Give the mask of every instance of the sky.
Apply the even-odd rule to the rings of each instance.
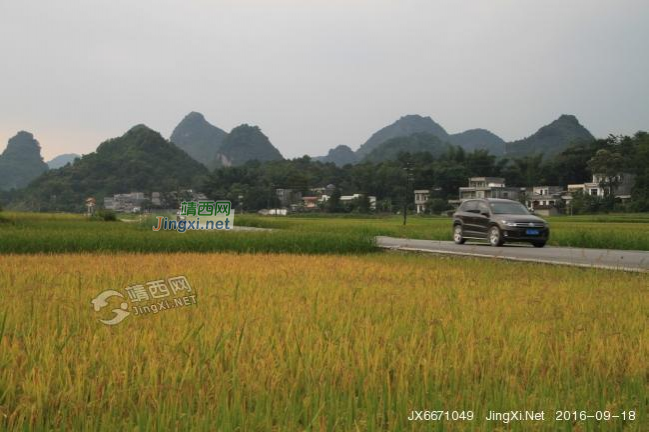
[[[430,116],[452,133],[478,127],[489,129],[507,141],[526,137],[562,114],[573,114],[597,137],[649,130],[649,3],[645,0],[319,0],[41,0],[0,0],[0,151],[18,130],[31,131],[40,142],[45,160],[63,153],[87,154],[108,138],[119,136],[141,122],[169,137],[176,124],[190,111],[199,111],[213,124],[227,131],[242,123],[258,125],[285,157],[326,154],[328,149],[343,143],[356,150],[373,132],[407,114]]]

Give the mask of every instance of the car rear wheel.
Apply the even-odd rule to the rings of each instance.
[[[466,240],[464,239],[463,234],[463,230],[462,226],[458,224],[454,226],[453,233],[453,239],[456,244],[464,244]]]
[[[535,241],[537,242],[532,242],[532,244],[534,247],[541,248],[545,246],[546,244],[546,242],[544,241]]]
[[[492,226],[489,230],[488,238],[490,245],[495,247],[500,246],[502,246],[504,243],[501,232],[498,226]]]

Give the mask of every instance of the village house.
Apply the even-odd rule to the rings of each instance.
[[[460,201],[465,199],[474,198],[499,198],[515,200],[519,200],[520,188],[514,187],[507,187],[505,184],[505,179],[501,177],[470,177],[468,187],[459,187],[459,197]]]
[[[365,195],[357,193],[352,195],[344,195],[340,197],[340,202],[344,204],[351,203],[355,200],[359,199]],[[377,200],[376,196],[368,196],[371,211],[372,210],[376,210],[376,206]],[[330,199],[330,195],[323,195],[319,198],[319,202],[324,204]]]
[[[282,209],[263,209],[258,211],[258,214],[265,216],[287,216],[289,211],[285,208]]]
[[[111,197],[104,197],[104,208],[118,212],[135,213],[141,211],[142,204],[146,199],[146,195],[142,192],[133,192],[126,194],[116,194]]]
[[[277,197],[281,208],[288,208],[292,205],[300,203],[302,199],[302,193],[294,189],[279,188],[274,190]]]
[[[415,209],[417,214],[425,213],[427,209],[426,206],[431,194],[430,190],[415,190],[414,195]]]
[[[325,187],[310,188],[311,195],[315,195],[319,198],[323,195],[331,195],[336,188],[334,184],[329,184]]]
[[[330,184],[325,187],[312,188],[308,191],[308,195],[303,196],[302,192],[296,189],[286,188],[278,188],[274,190],[279,201],[279,207],[289,209],[295,211],[301,208],[311,210],[317,208],[317,202],[321,201],[321,197],[324,195],[330,195],[336,187]],[[314,198],[315,196],[316,205],[314,205]]]
[[[318,210],[319,208],[319,203],[320,199],[316,196],[304,196],[306,197],[302,197],[302,199],[303,209],[308,210]]]
[[[568,185],[566,194],[562,198],[566,201],[566,205],[570,205],[573,198],[574,194],[581,191],[584,194],[594,197],[603,198],[610,192],[611,192],[615,199],[624,202],[631,198],[631,192],[635,184],[635,175],[628,173],[621,173],[616,176],[617,184],[612,191],[606,190],[602,185],[604,179],[602,175],[598,175],[596,174],[592,176],[592,181],[582,184],[572,184]]]
[[[103,202],[103,207],[108,210],[112,210],[116,212],[125,213],[138,213],[142,211],[142,207],[145,202],[149,201],[151,205],[158,208],[164,206],[171,206],[163,197],[162,192],[152,192],[150,196],[143,192],[132,192],[124,194],[115,194],[111,196],[104,197]],[[167,198],[171,200],[184,201],[199,201],[208,200],[204,194],[196,192],[191,189],[175,191],[167,193]]]
[[[539,215],[548,216],[559,214],[563,201],[562,196],[564,192],[563,188],[560,186],[535,186],[531,189],[531,193],[526,196],[525,202],[527,207]]]

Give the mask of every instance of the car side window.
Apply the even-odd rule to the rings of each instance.
[[[476,212],[478,208],[477,205],[477,201],[473,200],[474,201],[468,201],[464,203],[464,207],[463,211],[467,212],[471,212],[475,213]]]

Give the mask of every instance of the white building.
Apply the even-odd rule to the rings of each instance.
[[[290,205],[299,203],[302,199],[302,193],[298,190],[282,188],[276,188],[275,192],[278,199],[282,208],[286,208],[292,206]]]
[[[143,192],[133,192],[126,194],[116,194],[111,197],[104,197],[104,209],[113,210],[118,212],[135,213],[140,211],[142,202],[147,198]]]
[[[562,201],[563,188],[560,186],[534,186],[531,191],[531,193],[526,198],[526,206],[541,215],[549,216],[554,215],[559,213],[559,207]]]
[[[263,209],[258,212],[260,215],[269,216],[287,216],[289,211],[285,208],[281,208],[279,209],[275,208],[273,209]]]
[[[364,196],[364,194],[357,194],[359,193],[351,195],[344,195],[340,197],[340,203],[350,203]],[[368,196],[371,211],[376,209],[377,200],[376,196]],[[318,200],[319,202],[324,203],[330,199],[330,195],[322,195]]]
[[[505,184],[505,179],[500,177],[473,177],[469,179],[469,185],[466,187],[459,187],[459,197],[460,201],[465,199],[476,198],[498,198],[514,200],[519,200],[520,188],[514,187],[507,187]]]
[[[430,190],[414,190],[414,198],[416,213],[418,214],[425,213],[427,209],[426,205],[429,200],[431,194]]]
[[[568,203],[570,203],[575,192],[581,191],[586,195],[601,198],[605,197],[610,192],[601,186],[605,177],[596,174],[592,176],[592,181],[584,184],[570,184],[567,188],[567,194],[562,197]],[[616,176],[617,186],[611,191],[614,197],[615,198],[624,201],[630,199],[632,190],[635,183],[635,175],[628,173],[621,173]]]

